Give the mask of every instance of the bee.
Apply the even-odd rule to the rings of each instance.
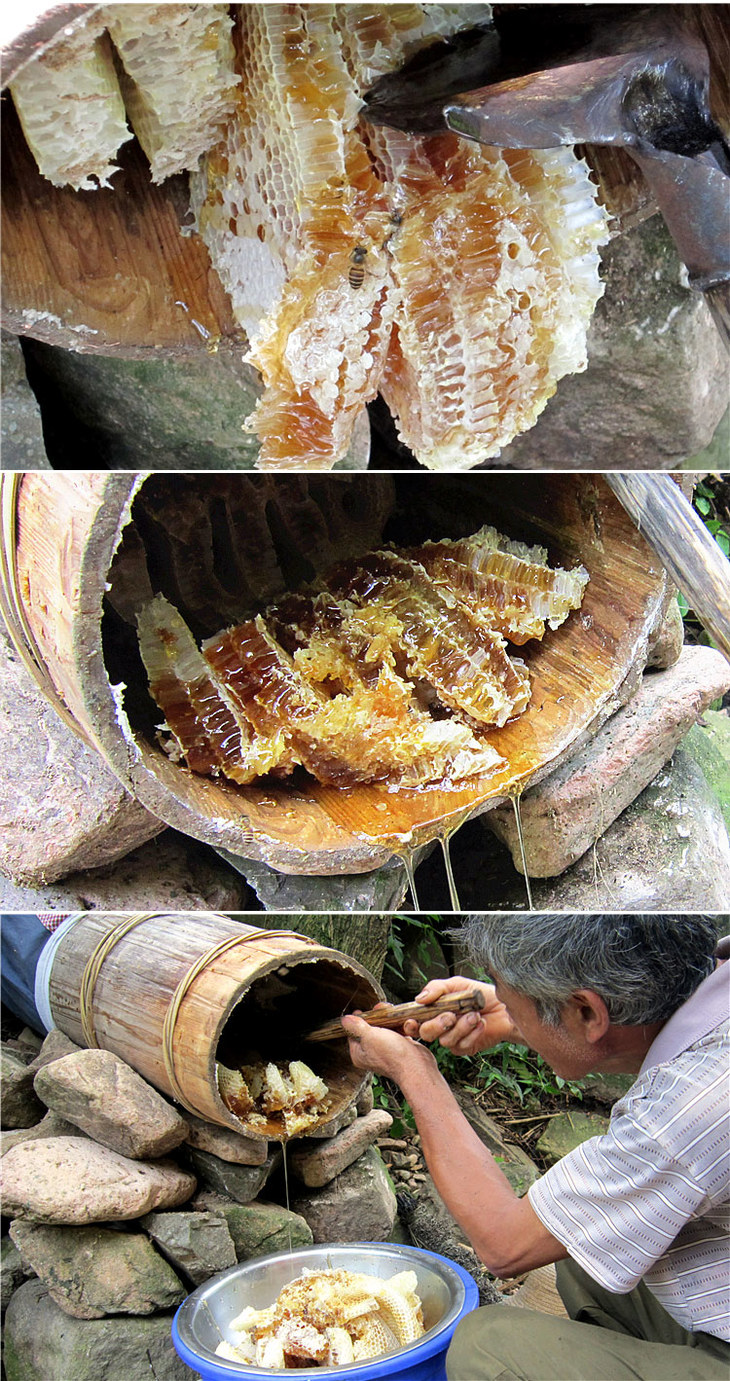
[[[365,274],[365,262],[368,252],[367,247],[360,245],[356,245],[350,255],[350,265],[348,275],[348,281],[351,288],[358,289],[363,285]]]

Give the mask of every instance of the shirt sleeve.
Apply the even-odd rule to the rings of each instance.
[[[595,1281],[618,1294],[629,1292],[667,1251],[684,1225],[708,1208],[707,1182],[696,1174],[692,1156],[683,1155],[684,1145],[668,1134],[659,1110],[666,1102],[662,1088],[653,1088],[650,1096],[629,1097],[616,1106],[607,1134],[588,1140],[555,1164],[528,1192],[531,1205],[542,1222]]]

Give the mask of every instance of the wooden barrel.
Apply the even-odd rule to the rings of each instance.
[[[56,1026],[81,1046],[102,1048],[116,1053],[150,1082],[196,1116],[253,1136],[282,1140],[280,1123],[251,1124],[230,1112],[218,1091],[217,1064],[234,1067],[253,1051],[264,1061],[302,1059],[328,1084],[332,1103],[317,1125],[329,1121],[351,1104],[363,1087],[366,1077],[351,1065],[345,1044],[335,1043],[329,1048],[304,1042],[307,1032],[347,1011],[369,1008],[384,997],[380,985],[361,964],[340,952],[285,930],[264,930],[211,913],[92,913],[68,921],[59,933],[49,979],[50,1010]]]
[[[601,475],[581,473],[382,476],[374,473],[302,477],[221,473],[178,476],[58,471],[4,479],[4,549],[10,620],[31,667],[64,714],[102,755],[122,783],[148,810],[174,828],[239,856],[259,860],[283,872],[317,875],[353,873],[374,869],[405,847],[432,840],[469,816],[497,805],[547,774],[585,742],[634,690],[672,593],[664,568]],[[232,623],[232,594],[261,559],[251,535],[254,503],[264,513],[284,581],[292,589],[311,576],[312,526],[281,520],[294,486],[337,514],[335,526],[351,550],[367,550],[377,526],[398,540],[398,522],[415,524],[421,539],[460,536],[490,522],[514,539],[546,545],[552,565],[584,564],[590,577],[582,607],[543,640],[519,649],[530,670],[533,694],[525,714],[487,736],[508,765],[497,773],[449,787],[388,790],[386,785],[347,788],[267,780],[246,787],[197,775],[164,754],[155,732],[161,716],[150,700],[136,639],[133,615],[152,591],[162,589],[202,636]]]

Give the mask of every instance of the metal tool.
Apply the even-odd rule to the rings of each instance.
[[[726,346],[730,349],[730,145],[709,111],[710,64],[706,46],[670,13],[674,6],[596,6],[586,6],[587,18],[566,30],[575,45],[568,53],[556,46],[560,11],[584,7],[547,6],[507,7],[521,12],[522,42],[512,33],[505,44],[489,30],[477,29],[435,46],[399,72],[382,77],[367,94],[362,113],[370,122],[420,134],[452,131],[483,144],[503,148],[543,149],[574,144],[610,145],[624,148],[641,168],[687,269],[690,285],[704,293]],[[607,8],[603,30],[596,22]],[[551,11],[548,28],[540,12]]]
[[[462,1013],[482,1010],[485,1002],[483,993],[478,988],[469,991],[449,994],[433,1003],[425,1004],[415,1002],[377,1007],[357,1015],[368,1024],[376,1027],[394,1029],[401,1027],[408,1020],[414,1020],[420,1024],[444,1012]],[[311,1041],[327,1041],[347,1038],[347,1033],[341,1024],[341,1018],[322,1026],[309,1033],[306,1038]]]

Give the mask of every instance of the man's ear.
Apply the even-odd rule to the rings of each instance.
[[[580,989],[573,993],[563,1009],[563,1022],[575,1036],[579,1036],[589,1044],[594,1044],[603,1039],[612,1023],[605,1002],[599,994],[589,989]]]

